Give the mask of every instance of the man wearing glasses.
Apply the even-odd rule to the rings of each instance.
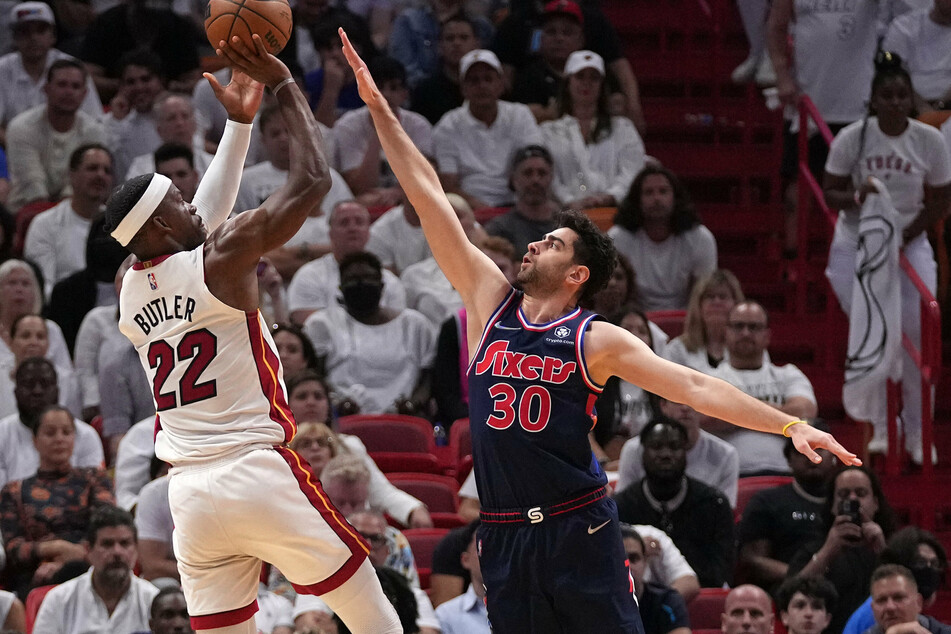
[[[801,419],[810,419],[816,416],[817,404],[812,385],[802,371],[793,364],[779,366],[772,363],[767,351],[770,341],[769,317],[761,305],[752,301],[745,301],[737,304],[729,313],[726,336],[729,363],[720,364],[713,374],[752,396],[786,413]],[[784,438],[724,424],[704,427],[734,445],[740,457],[740,476],[789,474],[789,467],[783,453]]]

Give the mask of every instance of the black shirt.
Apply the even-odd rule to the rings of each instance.
[[[422,81],[412,92],[410,109],[426,117],[435,126],[443,115],[451,110],[463,105],[464,100],[458,83],[454,82],[440,69],[437,73]]]
[[[738,527],[738,540],[740,547],[756,540],[767,539],[771,544],[770,557],[788,564],[798,550],[823,535],[822,504],[814,500],[810,500],[797,493],[792,483],[757,492],[747,504]]]
[[[731,582],[734,564],[734,527],[732,510],[729,501],[721,492],[695,479],[686,477],[686,495],[681,503],[664,514],[653,506],[646,496],[644,490],[644,480],[639,481],[626,488],[615,497],[620,521],[632,524],[646,524],[661,528],[666,532],[697,574],[702,587],[719,587]]]
[[[667,586],[646,582],[643,593],[638,597],[639,610],[646,634],[666,634],[674,629],[690,627],[687,607],[682,595]]]

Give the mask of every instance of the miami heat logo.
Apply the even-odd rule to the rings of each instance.
[[[149,272],[147,276],[150,287],[153,291],[158,289],[158,285],[155,277],[153,273]]]

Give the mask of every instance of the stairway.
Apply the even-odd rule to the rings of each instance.
[[[704,222],[718,239],[720,265],[735,272],[748,296],[762,302],[770,313],[773,336],[770,353],[777,363],[796,363],[814,383],[821,416],[830,422],[837,437],[848,447],[863,453],[868,431],[862,425],[846,420],[841,404],[842,370],[848,323],[832,301],[823,275],[830,234],[818,221],[809,240],[806,306],[796,306],[794,285],[784,280],[784,263],[781,257],[782,214],[779,169],[781,153],[781,115],[766,109],[759,91],[751,86],[733,86],[728,75],[746,56],[748,48],[734,0],[602,0],[601,5],[616,29],[638,80],[648,129],[645,139],[647,151],[681,176],[689,188]],[[895,502],[906,521],[923,522],[915,502],[941,495],[951,484],[951,393],[951,343],[944,354],[946,366],[937,393],[935,434],[939,460],[936,476],[927,482],[913,472],[884,481],[889,499]],[[951,548],[951,502],[924,523],[933,525],[945,543]]]

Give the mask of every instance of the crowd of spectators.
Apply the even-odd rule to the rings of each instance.
[[[651,158],[638,84],[613,27],[595,0],[296,0],[292,35],[281,55],[304,90],[321,129],[333,185],[316,212],[290,241],[264,258],[258,268],[261,304],[283,365],[289,407],[300,425],[291,447],[369,546],[371,559],[408,632],[488,632],[477,546],[479,496],[471,473],[459,491],[459,524],[436,549],[426,593],[404,530],[434,526],[427,505],[392,484],[357,436],[339,432],[337,418],[349,414],[410,413],[444,429],[468,415],[466,311],[433,259],[416,213],[395,177],[340,49],[338,26],[345,28],[412,141],[433,163],[467,236],[512,280],[526,249],[556,227],[561,208],[615,209],[609,233],[620,255],[612,280],[589,306],[669,360],[720,378],[778,409],[822,427],[813,386],[802,369],[770,359],[770,315],[718,261],[717,238],[703,223],[677,167]],[[97,0],[86,3],[25,1],[0,4],[0,411],[0,630],[25,630],[23,603],[33,589],[53,585],[37,617],[37,631],[189,632],[173,546],[166,465],[153,457],[153,390],[130,343],[118,332],[117,300],[127,252],[103,233],[101,211],[113,187],[141,173],[163,172],[190,202],[221,137],[226,114],[199,73],[205,67],[227,82],[202,34],[203,6],[195,1]],[[598,423],[590,437],[594,458],[611,473],[634,588],[648,634],[689,633],[688,607],[702,589],[736,586],[725,600],[722,631],[766,632],[778,618],[790,633],[926,631],[947,634],[949,628],[920,612],[934,603],[948,562],[941,541],[917,527],[899,528],[874,470],[839,466],[831,453],[814,465],[780,437],[733,427],[614,377],[597,401]],[[946,0],[840,3],[738,0],[752,51],[732,79],[775,86],[784,105],[808,93],[837,136],[829,152],[814,134],[808,156],[830,205],[843,210],[826,273],[848,313],[861,207],[869,195],[888,193],[896,206],[905,250],[933,288],[934,256],[922,231],[947,212],[951,186],[951,123],[941,133],[914,120],[916,113],[951,109],[951,3]],[[291,131],[268,99],[258,114],[234,214],[257,207],[287,180]],[[262,575],[257,626],[261,632],[347,631],[319,598],[297,594],[278,569]],[[796,120],[789,109],[782,171],[788,211],[783,247],[789,258],[795,249]],[[909,389],[903,414],[911,459],[920,464],[920,390]],[[738,483],[752,476],[788,476],[788,483],[763,490],[738,509]],[[685,311],[683,333],[672,339],[650,319],[650,311]],[[871,450],[885,451],[884,423],[877,417]],[[917,386],[915,373],[906,367],[906,388]]]

